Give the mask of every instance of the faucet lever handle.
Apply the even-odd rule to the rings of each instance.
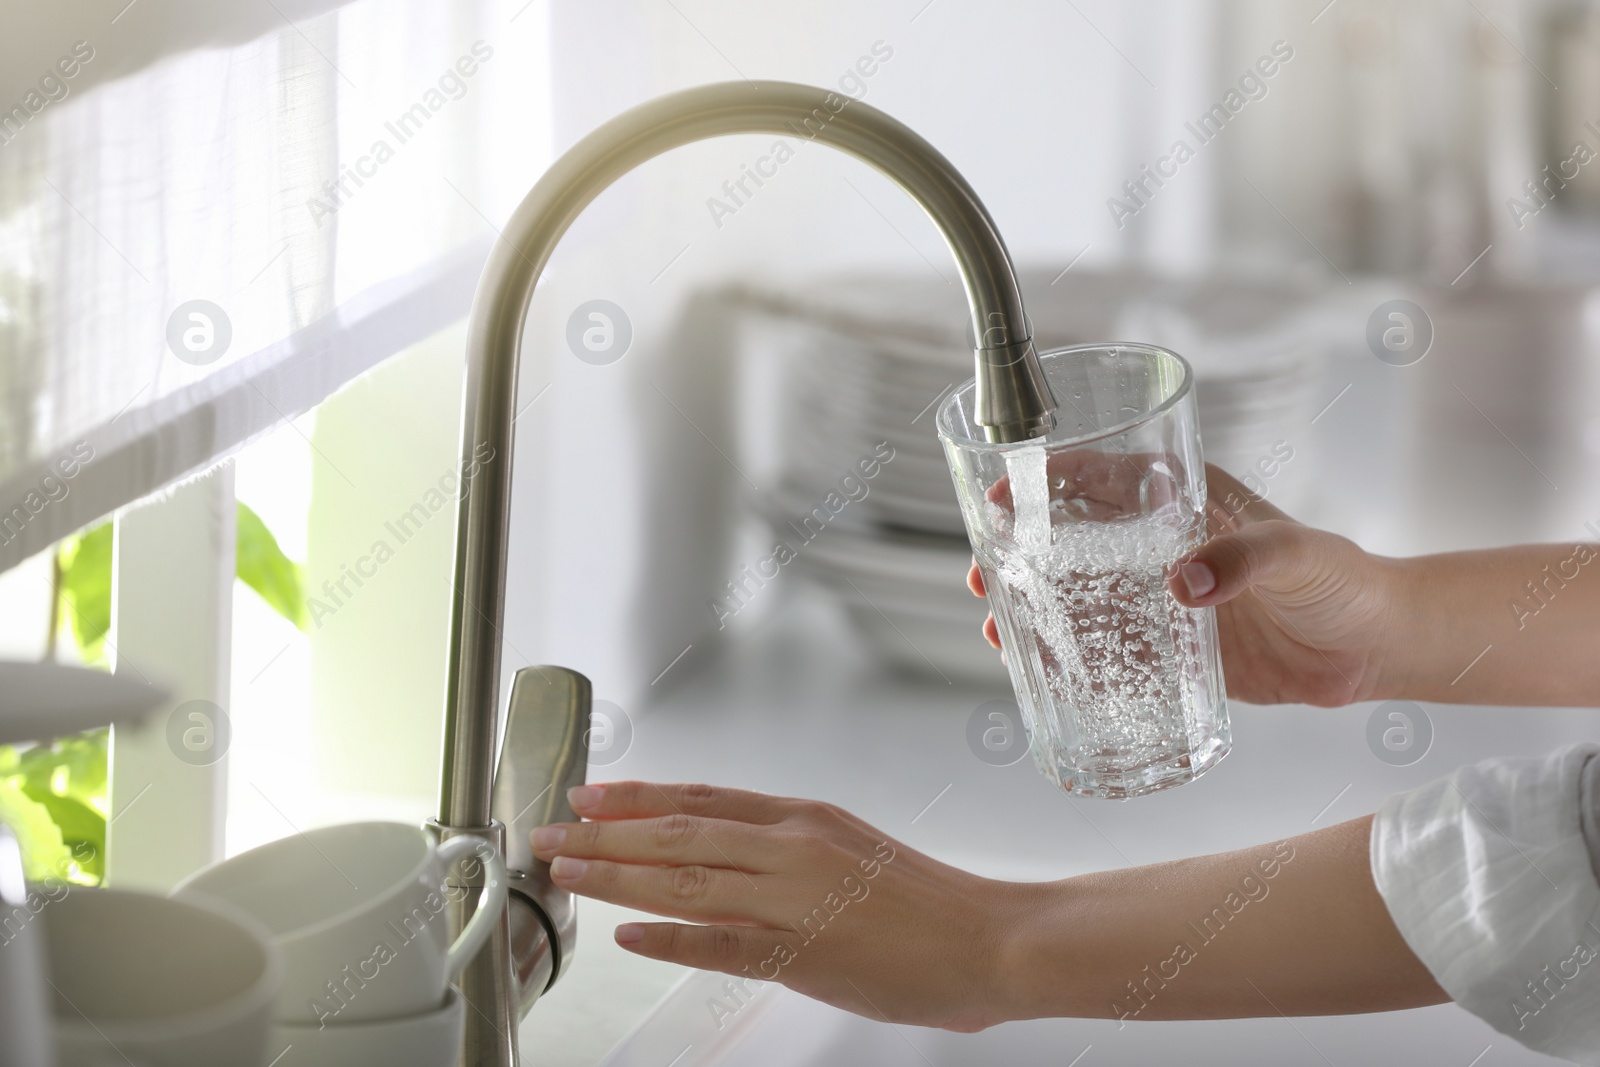
[[[586,736],[589,727],[592,685],[584,675],[559,666],[534,666],[517,671],[513,681],[505,733],[493,788],[492,815],[507,827],[507,869],[529,875],[542,866],[533,855],[528,837],[533,829],[549,823],[577,821],[567,799],[567,789],[585,782],[587,757]]]
[[[585,782],[592,688],[587,677],[560,666],[537,666],[517,671],[512,687],[506,728],[492,794],[493,818],[505,824],[505,860],[508,871],[508,898],[510,990],[519,1018],[526,1015],[541,994],[558,979],[570,963],[576,944],[576,913],[572,895],[551,882],[548,864],[534,857],[529,836],[534,828],[551,823],[577,821],[567,799],[567,789]]]

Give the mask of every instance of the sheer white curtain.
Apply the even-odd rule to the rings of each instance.
[[[357,2],[327,12],[328,0],[304,0],[265,24],[179,28],[157,5],[132,6],[87,25],[79,12],[35,24],[4,48],[8,72],[40,70],[32,81],[1,78],[0,169],[0,570],[88,522],[211,463],[271,427],[310,408],[362,370],[463,315],[494,228],[550,158],[545,10],[524,0]],[[190,50],[160,57],[160,43]]]

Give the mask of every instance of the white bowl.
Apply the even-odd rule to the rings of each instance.
[[[454,988],[448,989],[445,1004],[435,1011],[403,1019],[363,1022],[293,1025],[273,1024],[268,1050],[278,1058],[273,1067],[452,1067],[456,1063],[463,1034],[466,1002]]]
[[[213,904],[178,901],[134,890],[74,888],[40,912],[46,935],[48,976],[53,986],[53,1016],[60,1067],[99,1067],[132,1062],[142,1067],[263,1067],[271,1011],[282,977],[281,958],[264,931],[249,918]]]

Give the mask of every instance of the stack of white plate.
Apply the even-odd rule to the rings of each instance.
[[[778,291],[740,289],[731,294],[745,326],[738,332],[757,414],[744,459],[763,489],[753,504],[796,552],[795,567],[835,593],[853,622],[886,661],[926,674],[991,681],[1005,678],[998,656],[979,636],[986,609],[964,586],[971,555],[934,418],[940,400],[972,376],[971,327],[962,291],[914,278],[851,276]],[[1101,340],[1138,340],[1167,345],[1195,362],[1204,442],[1208,457],[1242,468],[1269,453],[1276,433],[1300,415],[1319,371],[1306,323],[1307,293],[1279,283],[1217,281],[1179,286],[1133,275],[1084,272],[1065,276],[1025,271],[1020,278],[1040,349]]]
[[[889,335],[869,339],[818,321],[794,332],[786,370],[791,391],[777,415],[784,444],[778,491],[784,517],[804,515],[864,457],[892,456],[866,485],[867,496],[851,503],[848,514],[855,526],[893,527],[962,539],[964,531],[943,452],[933,427],[938,401],[972,372],[962,350]]]

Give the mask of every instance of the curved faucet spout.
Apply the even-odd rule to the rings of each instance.
[[[971,187],[938,151],[906,126],[873,107],[823,89],[782,82],[737,82],[688,89],[641,105],[611,120],[576,144],[546,172],[512,215],[488,260],[471,312],[462,458],[480,460],[471,493],[463,493],[459,513],[439,824],[457,831],[488,833],[491,815],[510,501],[518,355],[533,290],[557,241],[594,197],[635,166],[671,148],[718,135],[768,132],[824,143],[863,160],[893,180],[927,212],[944,237],[959,265],[974,324],[977,418],[993,441],[1019,441],[1042,435],[1052,427],[1054,403],[1038,363],[1010,257],[993,221]]]
[[[658,98],[611,120],[576,144],[546,172],[510,218],[488,261],[471,312],[462,457],[468,460],[486,445],[498,459],[483,466],[458,515],[457,552],[440,822],[453,826],[480,826],[488,823],[500,670],[499,655],[507,546],[518,357],[526,313],[537,281],[559,238],[594,197],[635,166],[674,147],[718,135],[767,132],[815,140],[856,156],[891,178],[925,209],[946,240],[959,266],[973,318],[980,421],[996,440],[1026,440],[1048,430],[1054,405],[1039,368],[1009,254],[990,216],[967,182],[934,147],[906,126],[875,108],[826,90],[780,81],[707,85]]]

